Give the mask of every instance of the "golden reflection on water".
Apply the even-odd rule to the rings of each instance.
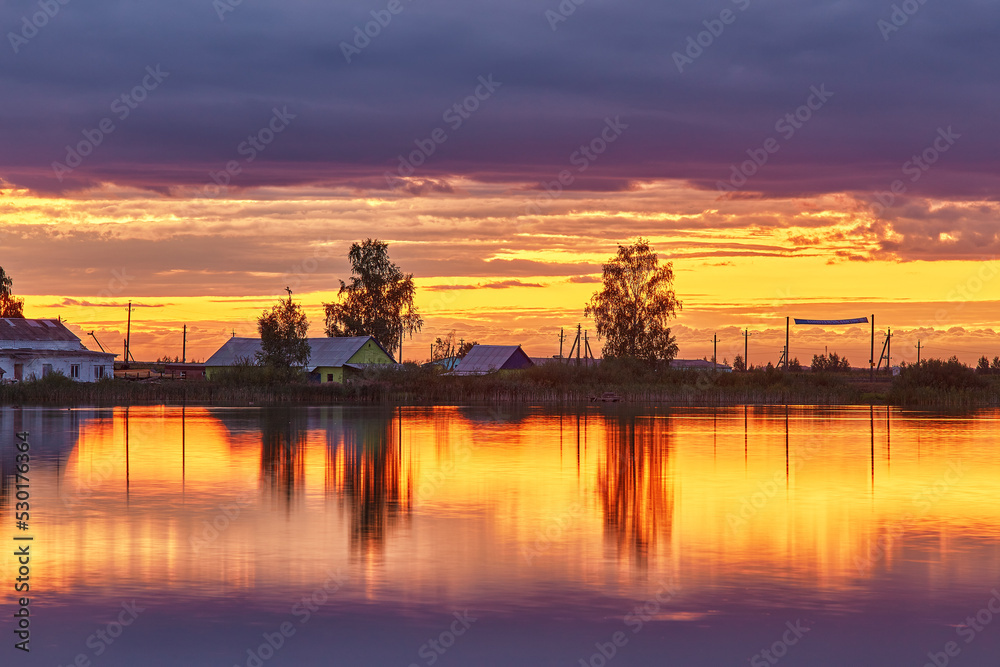
[[[638,597],[648,582],[674,580],[686,597],[739,593],[749,605],[798,596],[850,606],[908,589],[956,590],[981,586],[1000,575],[998,412],[961,416],[917,414],[867,406],[851,408],[588,409],[566,413],[526,410],[505,414],[485,408],[310,408],[242,409],[162,407],[48,411],[0,410],[3,517],[13,513],[12,433],[23,428],[33,432],[32,488],[33,577],[54,601],[74,595],[114,596],[153,591],[182,599],[239,595],[286,599],[289,588],[309,588],[339,569],[363,583],[355,594],[367,600],[437,601],[493,598],[517,606],[549,591]]]

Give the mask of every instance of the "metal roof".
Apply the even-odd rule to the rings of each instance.
[[[345,365],[353,355],[371,340],[381,347],[375,339],[370,336],[358,337],[325,337],[308,339],[311,351],[307,368],[326,367],[339,367]],[[204,366],[213,367],[235,365],[238,359],[245,358],[252,362],[256,361],[256,355],[261,349],[261,340],[256,338],[234,338],[227,340],[225,344],[205,362]]]
[[[700,370],[707,369],[711,370],[713,367],[713,362],[701,359],[686,360],[682,359],[674,359],[669,363],[672,368],[684,370]],[[732,370],[732,367],[719,362],[714,367],[719,370]]]
[[[118,355],[110,353],[89,350],[82,346],[78,349],[67,350],[63,349],[41,349],[19,348],[0,348],[0,358],[11,359],[31,359],[70,358],[74,359],[81,358],[91,358],[97,360],[101,360],[111,363]]]
[[[81,340],[61,322],[57,320],[43,319],[1,318],[0,323],[0,340],[7,341],[61,341],[78,342]]]
[[[483,345],[474,345],[459,363],[455,373],[463,375],[474,374],[484,374],[498,370],[522,368],[534,365],[531,360],[519,346]]]

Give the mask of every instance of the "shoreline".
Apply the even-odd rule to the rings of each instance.
[[[865,383],[823,374],[775,374],[771,377],[670,371],[657,378],[610,378],[577,369],[563,369],[563,377],[547,377],[541,373],[512,375],[444,376],[420,370],[377,374],[342,384],[318,385],[299,382],[245,382],[170,380],[141,381],[118,379],[85,384],[59,377],[0,387],[0,407],[33,406],[73,407],[78,406],[111,407],[142,405],[205,405],[221,407],[311,405],[569,405],[700,407],[780,405],[882,405],[908,408],[975,408],[1000,407],[1000,378],[977,387],[906,386],[897,379]],[[618,400],[600,400],[605,392],[613,393]]]

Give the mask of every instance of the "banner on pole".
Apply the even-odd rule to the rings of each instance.
[[[795,318],[795,324],[800,325],[843,325],[868,323],[869,321],[868,317],[859,318],[838,320],[823,320],[803,319]]]

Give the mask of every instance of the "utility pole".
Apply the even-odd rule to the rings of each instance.
[[[790,317],[786,316],[786,338],[784,354],[784,369],[786,373],[789,369],[789,351],[790,329]]]
[[[559,352],[559,358],[561,362],[563,355],[564,331],[562,327],[560,330],[559,341],[560,345]]]
[[[713,334],[713,373],[717,371],[717,344],[718,340],[717,338],[717,334]]]
[[[126,369],[128,366],[128,361],[131,355],[130,348],[130,330],[131,320],[132,304],[131,299],[128,304],[128,315],[127,334],[125,346],[125,363]]]
[[[743,359],[744,367],[744,372],[749,371],[748,352],[748,341],[750,334],[748,329],[746,329],[743,335],[745,340],[744,343],[744,361]]]
[[[875,335],[875,315],[872,313],[871,320],[871,340],[870,363],[870,381],[874,381],[875,363],[874,357]]]
[[[183,331],[183,338],[182,359],[182,363],[186,363],[186,346],[187,330],[187,326],[185,323]]]
[[[891,328],[887,328],[887,353],[886,358],[887,364],[887,368],[890,378],[892,377],[891,358],[891,340],[892,336],[891,332]]]
[[[576,358],[577,366],[581,366],[581,350],[582,336],[581,338],[582,330],[582,325],[578,323],[578,330],[576,348]]]
[[[572,362],[573,355],[578,346],[580,342],[579,337],[579,333],[576,339],[575,339],[573,344],[567,355],[566,359],[566,363],[569,364]]]
[[[917,365],[919,366],[920,362],[921,352],[921,342],[919,339],[918,342],[916,346],[917,352]]]

